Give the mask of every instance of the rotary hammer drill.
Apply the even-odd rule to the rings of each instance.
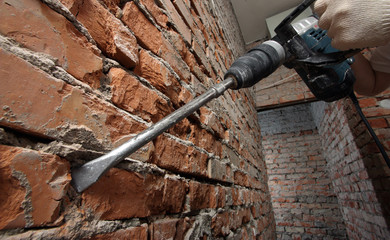
[[[360,50],[339,51],[331,47],[331,39],[326,35],[326,31],[319,28],[315,17],[310,17],[293,24],[291,22],[316,0],[305,0],[275,28],[276,35],[274,38],[255,47],[246,54],[235,61],[224,76],[224,81],[212,87],[207,91],[193,100],[134,137],[119,147],[104,155],[72,170],[72,184],[79,193],[83,191],[98,180],[106,171],[174,125],[197,110],[205,104],[221,95],[228,89],[238,89],[250,87],[271,74],[282,64],[288,68],[294,68],[318,100],[330,102],[349,96],[357,103],[353,93],[353,85],[355,78],[350,67],[350,59]],[[380,144],[372,130],[369,129],[380,149]],[[382,145],[381,151],[386,160],[384,149]],[[390,161],[387,156],[387,162],[390,167]],[[365,116],[361,114],[363,121]],[[364,121],[368,127],[368,121]]]

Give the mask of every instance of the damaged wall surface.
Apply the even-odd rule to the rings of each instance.
[[[227,67],[244,51],[244,44],[229,1],[145,0],[125,1],[116,0],[0,0],[0,101],[1,107],[0,130],[0,239],[157,239],[242,238],[275,239],[275,225],[264,162],[261,155],[260,134],[252,90],[229,91],[216,101],[211,102],[109,171],[101,180],[81,194],[76,193],[70,184],[71,169],[97,157],[114,148],[189,101],[222,79]]]

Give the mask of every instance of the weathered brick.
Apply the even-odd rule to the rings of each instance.
[[[192,17],[192,15],[190,12],[189,6],[182,0],[174,0],[173,3],[185,22],[186,22],[187,26],[191,28],[191,30],[196,27],[195,22]]]
[[[232,176],[228,175],[228,166],[218,160],[214,159],[210,159],[208,162],[208,177],[212,179],[228,182],[232,182]]]
[[[200,147],[206,150],[211,153],[215,154],[217,156],[222,156],[222,145],[220,141],[213,135],[206,130],[197,125],[191,125],[190,128],[190,134],[189,136],[187,135],[188,140],[194,143],[195,145]],[[189,130],[187,133],[188,134]]]
[[[160,240],[169,239],[174,239],[176,235],[176,231],[177,231],[176,227],[179,221],[179,219],[163,219],[165,220],[160,220],[152,223],[151,227],[150,228],[152,239]]]
[[[135,34],[141,46],[147,49],[152,51],[154,54],[159,55],[161,54],[163,44],[163,40],[162,33],[146,18],[133,1],[126,3],[123,9],[123,15],[121,19]]]
[[[14,39],[24,46],[34,51],[41,52],[49,55],[56,59],[58,64],[73,76],[78,79],[89,84],[96,89],[100,86],[100,78],[102,75],[102,69],[103,65],[102,60],[99,56],[100,52],[95,46],[88,42],[86,38],[82,36],[66,18],[53,11],[45,5],[39,1],[23,0],[15,2],[1,2],[0,15],[0,32],[5,35]]]
[[[148,225],[144,224],[138,227],[132,227],[125,229],[121,229],[117,231],[109,233],[95,235],[91,237],[87,238],[90,240],[95,240],[116,239],[132,239],[147,240],[148,238]]]
[[[281,236],[288,236],[294,232],[298,236],[303,236],[302,228],[321,228],[329,230],[329,235],[336,223],[342,222],[341,214],[338,210],[337,205],[328,205],[323,202],[336,200],[333,191],[330,187],[330,179],[325,173],[325,168],[321,167],[324,163],[323,159],[318,150],[320,137],[314,130],[309,131],[298,131],[295,133],[276,134],[265,140],[264,144],[271,146],[269,149],[277,149],[273,151],[264,151],[265,154],[272,157],[266,158],[268,169],[269,179],[268,184],[273,196],[273,200],[272,205],[275,211],[280,212],[276,215],[276,225],[285,228],[277,233]],[[331,221],[324,220],[329,212],[335,217]],[[344,227],[341,223],[337,228],[341,231],[345,231]],[[275,116],[270,120],[275,122]],[[272,154],[276,151],[281,154]],[[312,234],[316,234],[307,232],[307,234]]]
[[[185,41],[187,44],[191,44],[192,40],[192,35],[190,30],[186,24],[184,22],[182,18],[176,10],[175,7],[171,1],[172,0],[159,0],[162,4],[167,12],[168,12],[168,16],[176,29],[183,37]]]
[[[56,156],[22,148],[0,145],[0,161],[1,177],[0,188],[2,192],[0,196],[1,203],[0,208],[2,213],[0,217],[0,229],[25,228],[57,225],[56,221],[59,220],[61,204],[64,199],[70,183],[70,167],[68,162]]]
[[[32,134],[43,136],[54,139],[62,139],[72,143],[77,142],[89,148],[103,149],[110,146],[113,142],[130,133],[136,133],[144,129],[144,126],[122,113],[119,113],[113,106],[102,100],[86,93],[61,81],[56,79],[37,69],[28,63],[4,51],[0,51],[1,58],[8,61],[0,61],[0,68],[3,69],[0,73],[0,78],[5,80],[2,83],[0,99],[3,111],[0,120],[0,125],[23,130]]]
[[[107,220],[124,219],[138,217],[145,217],[153,215],[169,213],[178,213],[183,210],[186,190],[186,185],[182,180],[149,174],[143,174],[116,169],[111,169],[108,173],[101,178],[97,183],[93,185],[82,194],[83,203],[83,207],[92,210],[99,219]]]
[[[207,176],[207,162],[208,156],[194,148],[195,147],[188,146],[169,138],[163,135],[160,136],[155,139],[155,146],[156,150],[153,157],[153,162],[157,165],[165,169],[175,172],[180,172],[200,176]]]
[[[0,124],[5,130],[0,129],[0,142],[42,149],[55,153],[79,164],[85,158],[91,158],[122,143],[144,129],[147,121],[156,121],[189,101],[220,80],[234,52],[227,40],[230,24],[225,22],[222,15],[232,11],[229,4],[223,6],[224,1],[139,0],[133,1],[107,0],[43,0],[41,5],[47,15],[67,16],[57,23],[66,22],[68,28],[59,29],[61,34],[74,34],[78,36],[71,44],[79,44],[81,48],[69,49],[74,54],[83,55],[82,48],[90,50],[104,65],[104,75],[95,76],[97,81],[93,89],[73,79],[70,74],[61,71],[65,64],[44,64],[49,57],[37,53],[29,56],[22,55],[14,49],[6,48],[0,52],[0,78],[6,81],[0,87]],[[251,89],[232,94],[229,90],[225,95],[179,123],[130,158],[140,160],[121,164],[121,169],[112,169],[84,193],[79,194],[71,190],[60,204],[60,216],[52,222],[33,229],[8,230],[0,232],[0,238],[21,239],[50,239],[55,238],[78,239],[170,239],[203,239],[214,238],[213,233],[223,231],[225,237],[241,239],[260,238],[272,239],[272,232],[275,228],[266,181],[264,160],[261,156],[260,139]],[[245,208],[256,203],[263,208],[258,213],[264,220],[264,228],[253,231],[255,219],[250,222]],[[212,230],[212,225],[219,229],[226,219],[213,218],[222,211],[227,213],[229,224],[222,230]],[[86,28],[89,44],[72,25],[81,31],[80,23]],[[233,176],[238,170],[249,177],[239,176],[233,183]],[[223,152],[222,145],[233,152],[235,156]],[[19,0],[7,0],[4,6],[12,5]],[[77,19],[76,22],[70,14],[59,2],[65,5]],[[45,28],[44,23],[39,23],[36,33]],[[40,61],[36,63],[28,57],[38,57]],[[25,37],[38,35],[29,31]],[[24,198],[15,198],[15,203],[20,203]],[[85,63],[74,61],[82,68]],[[84,54],[90,61],[94,60],[90,55]],[[246,188],[235,183],[247,184]],[[41,41],[51,43],[47,38]]]
[[[177,106],[179,105],[179,100],[178,102],[180,91],[181,91],[181,87],[178,81],[166,66],[157,59],[155,58],[149,53],[147,51],[141,50],[140,55],[140,63],[135,70],[135,73],[146,79],[157,89],[163,93],[170,98],[173,103]]]
[[[119,6],[121,2],[121,0],[102,0],[102,1],[107,7],[113,15],[117,16],[120,14],[121,8],[120,10]],[[67,0],[63,0],[65,1]]]
[[[170,66],[180,77],[182,81],[189,82],[191,77],[189,68],[183,60],[180,55],[169,40],[165,38],[161,32],[149,21],[139,9],[134,2],[127,2],[123,10],[123,15],[122,20],[134,33],[141,45],[145,48],[151,51],[156,55],[161,57],[170,64]]]
[[[156,5],[154,0],[140,0],[140,1],[147,9],[152,15],[157,23],[162,27],[166,29],[168,28],[168,17],[158,5]]]
[[[189,186],[189,206],[191,211],[192,211],[209,208],[213,207],[217,207],[216,206],[213,201],[213,199],[215,196],[214,188],[212,186],[208,184],[204,184],[197,182],[194,181],[190,181]]]
[[[230,214],[227,212],[223,212],[215,215],[212,220],[211,227],[213,231],[213,234],[215,237],[220,236],[227,236],[230,232]]]
[[[223,138],[224,134],[224,130],[225,130],[221,124],[219,119],[217,115],[215,113],[204,107],[203,107],[199,109],[200,115],[200,121],[204,124],[210,127],[216,133],[218,137]]]
[[[79,1],[81,0],[76,0],[77,6],[77,18],[87,29],[102,51],[110,57],[116,60],[124,66],[128,68],[132,68],[138,64],[138,48],[137,41],[133,34],[113,15],[96,0],[86,0],[81,3]]]
[[[122,69],[116,68],[112,68],[108,75],[111,81],[112,93],[112,100],[114,104],[123,109],[133,114],[141,117],[148,121],[156,122],[169,114],[173,110],[165,99],[160,96],[154,91],[148,88],[143,85],[133,76],[126,72]]]

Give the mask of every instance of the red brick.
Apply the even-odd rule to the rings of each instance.
[[[377,105],[377,101],[376,98],[362,98],[364,99],[359,99],[359,104],[361,108],[374,107]]]
[[[123,9],[123,13],[122,20],[134,33],[141,46],[151,51],[155,54],[160,56],[162,48],[163,44],[163,40],[162,33],[146,18],[133,1],[127,3]]]
[[[151,51],[156,55],[161,57],[170,64],[172,68],[179,76],[184,82],[189,82],[191,77],[189,68],[183,60],[180,55],[169,40],[164,38],[162,34],[143,14],[139,9],[134,2],[127,2],[123,10],[123,14],[122,21],[133,31],[139,42],[141,46]]]
[[[77,13],[77,18],[86,28],[96,42],[99,48],[106,54],[120,63],[127,68],[131,68],[137,65],[139,60],[138,57],[138,48],[137,41],[133,34],[113,15],[96,0],[85,0],[80,3],[80,0],[74,0],[78,4]]]
[[[189,141],[193,142],[195,145],[200,147],[206,150],[211,153],[213,153],[218,156],[222,156],[222,146],[221,142],[217,140],[217,138],[206,130],[197,125],[191,125],[190,128],[190,136],[187,136]]]
[[[100,146],[104,143],[109,144],[116,141],[125,135],[132,133],[136,133],[144,129],[144,125],[121,113],[111,105],[98,98],[97,98],[52,77],[20,59],[3,51],[0,51],[0,57],[8,61],[0,61],[0,68],[5,70],[0,72],[0,78],[4,80],[0,89],[0,99],[2,111],[2,116],[0,119],[0,125],[20,129],[33,134],[55,139],[63,139],[67,141],[80,141],[79,143],[90,147],[91,143],[94,147]],[[79,138],[70,131],[82,132],[90,135]]]
[[[232,195],[233,205],[238,206],[242,204],[243,203],[240,195],[240,190],[237,188],[233,188],[232,191]]]
[[[176,10],[174,5],[172,4],[171,0],[160,0],[161,2],[164,6],[166,11],[167,11],[171,21],[178,32],[182,35],[184,39],[187,44],[191,44],[192,40],[192,35],[190,30],[186,24],[184,22],[182,18]]]
[[[171,65],[173,69],[178,72],[179,75],[184,76],[184,80],[188,84],[190,82],[188,77],[183,75],[183,71],[188,74],[188,69],[200,79],[204,79],[207,77],[203,74],[205,73],[205,68],[199,65],[197,60],[194,55],[190,50],[187,45],[179,34],[172,30],[170,31],[164,31],[165,40],[164,38],[164,44],[161,56],[167,60]],[[176,50],[178,54],[171,54],[176,52],[173,50]],[[187,69],[184,65],[184,62],[188,67]],[[180,64],[184,66],[175,66]],[[181,59],[177,56],[180,55]]]
[[[168,16],[164,13],[162,9],[158,7],[154,0],[140,0],[140,1],[148,10],[152,15],[157,23],[162,27],[166,29],[168,28]]]
[[[213,236],[218,237],[216,236],[220,237],[227,236],[230,232],[230,216],[229,212],[224,212],[216,214],[212,219],[211,226],[213,232]]]
[[[382,118],[377,118],[379,119],[370,119],[368,120],[371,126],[371,127],[376,128],[386,128],[388,127],[388,123],[387,123],[386,119]]]
[[[160,96],[154,91],[146,87],[142,84],[133,76],[127,73],[122,69],[116,68],[112,68],[108,75],[110,77],[112,90],[112,100],[114,104],[123,109],[131,113],[141,117],[148,121],[156,122],[169,114],[173,110],[165,99]]]
[[[0,178],[0,189],[2,193],[0,196],[0,210],[2,213],[0,217],[0,229],[22,228],[47,226],[56,225],[55,221],[60,217],[60,208],[63,199],[69,186],[70,178],[70,167],[68,162],[56,156],[26,149],[0,145],[0,167],[1,171]]]
[[[204,209],[210,208],[214,203],[212,201],[212,194],[214,194],[214,190],[211,185],[199,183],[200,182],[190,181],[189,186],[189,195],[190,207],[191,211],[199,210]]]
[[[191,71],[189,67],[187,65],[183,58],[184,57],[187,56],[187,50],[183,53],[183,57],[182,56],[169,40],[164,38],[163,41],[163,49],[161,55],[162,58],[169,63],[170,67],[177,73],[180,78],[180,80],[189,83],[191,79]]]
[[[210,74],[214,71],[213,70],[210,63],[208,58],[206,55],[205,50],[197,41],[193,41],[192,44],[192,48],[194,51],[195,55],[199,61],[203,66],[206,70],[208,74]],[[202,80],[201,78],[200,80]]]
[[[238,170],[234,172],[234,183],[241,186],[245,186],[247,187],[249,186],[248,175]]]
[[[190,27],[192,31],[196,28],[197,28],[196,24],[190,11],[191,6],[189,6],[182,0],[174,0],[173,3],[175,6],[177,10],[183,18],[183,19],[189,27]]]
[[[88,240],[96,240],[117,239],[132,239],[147,240],[148,238],[148,226],[145,224],[138,227],[132,227],[125,229],[121,229],[117,231],[109,233],[95,235],[91,237],[88,238]]]
[[[121,2],[121,0],[102,0],[102,1],[107,7],[113,15],[117,16],[120,14],[121,8],[120,10],[119,6]],[[65,1],[67,0],[62,0]]]
[[[55,12],[39,1],[23,0],[17,3],[11,2],[6,4],[2,3],[0,10],[0,29],[1,33],[16,40],[24,46],[34,51],[41,52],[49,55],[58,60],[58,64],[74,77],[89,84],[96,89],[100,86],[100,78],[102,75],[102,69],[103,65],[102,60],[99,56],[100,52],[95,46],[88,42],[86,38],[79,33],[67,19]]]
[[[216,195],[217,193],[217,207],[220,208],[224,208],[226,205],[226,190],[222,187],[218,187],[217,190]]]
[[[135,70],[135,73],[142,77],[146,79],[157,89],[163,93],[171,99],[176,106],[180,105],[179,104],[179,96],[181,89],[181,87],[178,81],[174,76],[174,74],[162,63],[157,59],[150,55],[147,51],[141,50],[140,55],[140,63]]]
[[[219,119],[215,113],[204,107],[203,107],[199,109],[200,115],[200,121],[204,124],[210,127],[216,133],[218,137],[223,138],[225,130],[222,126]]]
[[[171,179],[153,175],[147,174],[142,175],[138,173],[121,170],[113,168],[96,183],[93,185],[82,194],[83,203],[83,207],[92,210],[98,218],[105,220],[109,220],[124,219],[136,217],[145,217],[153,215],[169,213],[177,213],[183,211],[186,190],[186,186],[183,181],[176,179]]]
[[[185,145],[167,137],[161,135],[155,139],[155,147],[156,149],[155,154],[153,157],[153,162],[160,167],[174,172],[178,172],[187,173],[192,175],[203,176],[207,176],[207,162],[208,156],[205,154],[197,150],[193,147]]]
[[[380,117],[388,115],[390,115],[390,109],[387,109],[379,107],[374,107],[370,108],[364,108],[362,109],[364,114],[367,118],[372,117]]]
[[[164,207],[165,205],[165,210],[169,213],[178,213],[182,211],[184,207],[184,203],[186,199],[186,193],[188,189],[187,183],[181,180],[173,178],[166,177],[164,180],[165,188],[164,187],[163,203]]]
[[[151,224],[150,228],[151,234],[151,238],[155,240],[157,240],[174,239],[176,235],[176,231],[177,231],[176,227],[179,221],[179,219],[162,219],[164,220],[159,220]]]

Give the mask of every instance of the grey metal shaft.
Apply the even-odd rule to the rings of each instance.
[[[82,192],[97,181],[104,173],[127,157],[174,125],[188,116],[213,99],[218,97],[224,93],[227,89],[235,87],[236,81],[232,78],[227,78],[227,79],[211,88],[203,94],[194,99],[187,104],[175,111],[152,126],[137,135],[122,145],[106,154],[85,164],[78,168],[72,170],[72,184],[78,192]]]

